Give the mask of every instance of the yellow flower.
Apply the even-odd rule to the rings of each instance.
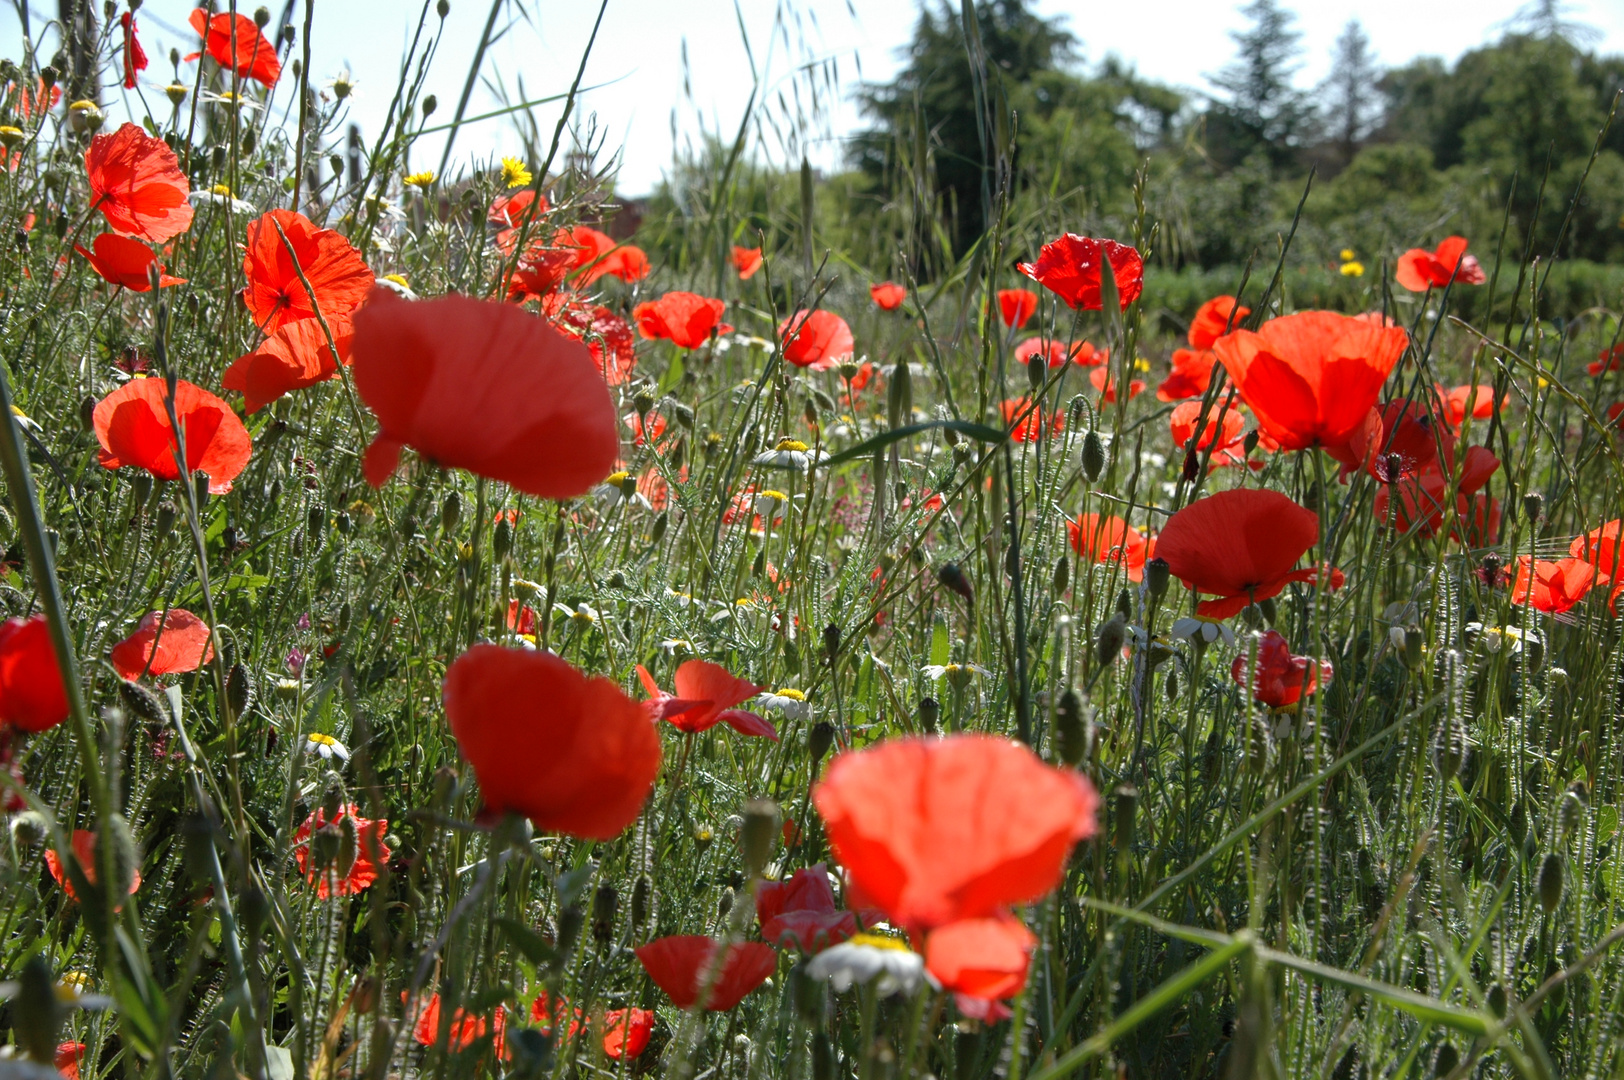
[[[502,180],[506,188],[510,189],[528,185],[532,183],[533,177],[526,165],[519,159],[512,157],[503,157],[501,161],[502,169]]]
[[[1344,262],[1339,271],[1343,276],[1352,277],[1362,277],[1365,269],[1362,263],[1355,261]]]
[[[791,439],[786,437],[781,439],[775,448],[778,451],[789,451],[804,452],[808,450],[808,446],[804,443],[797,440]]]
[[[1151,365],[1148,359],[1140,357],[1135,359],[1133,367],[1140,372],[1149,372],[1151,369]]]
[[[24,140],[25,134],[22,129],[10,125],[0,126],[0,141],[7,149],[11,149]]]
[[[218,183],[212,186],[210,190],[212,194],[226,198],[234,198],[235,196],[228,184]]]
[[[1356,254],[1353,248],[1343,248],[1340,253],[1340,259],[1344,262],[1351,262],[1355,260]]]
[[[435,182],[436,174],[432,171],[426,170],[405,175],[402,182],[407,186],[425,189],[429,187]]]

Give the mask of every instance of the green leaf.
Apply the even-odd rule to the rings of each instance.
[[[932,634],[929,655],[929,664],[936,666],[945,666],[951,662],[951,647],[949,631],[945,617],[939,612],[933,616]]]
[[[820,467],[827,468],[870,455],[875,451],[896,442],[932,429],[946,429],[981,442],[996,444],[1004,442],[1007,437],[1005,431],[967,421],[944,420],[904,426],[885,431],[826,459],[820,463]]]

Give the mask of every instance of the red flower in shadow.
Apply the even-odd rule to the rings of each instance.
[[[294,854],[299,873],[316,889],[319,898],[326,899],[333,895],[348,896],[361,892],[377,880],[380,866],[387,862],[391,850],[382,842],[389,825],[385,819],[372,820],[363,817],[355,804],[345,804],[329,822],[322,808],[317,808],[301,825],[294,835]],[[311,850],[313,835],[328,825],[339,827],[341,837],[353,837],[354,847],[340,854],[338,863],[325,869],[315,865]],[[353,832],[342,825],[346,818],[353,826]],[[339,873],[346,861],[350,864],[341,878]]]
[[[1227,619],[1252,603],[1275,597],[1289,582],[1314,580],[1314,569],[1294,570],[1297,561],[1318,541],[1318,516],[1277,491],[1240,489],[1218,493],[1195,501],[1171,516],[1157,537],[1156,556],[1168,562],[1171,573],[1198,592],[1216,597],[1198,604],[1197,613],[1209,619]]]
[[[98,883],[97,849],[98,839],[96,834],[86,830],[74,830],[71,835],[70,844],[72,856],[87,881],[93,886]],[[71,879],[54,847],[46,847],[44,859],[50,875],[72,900],[79,900]],[[139,888],[142,880],[138,867],[131,867],[132,878],[127,891],[132,896]]]
[[[1269,708],[1278,709],[1293,706],[1302,698],[1329,684],[1333,675],[1332,664],[1321,660],[1317,666],[1309,657],[1292,655],[1284,637],[1276,631],[1271,630],[1259,636],[1255,660],[1245,653],[1234,659],[1231,669],[1232,679],[1243,688],[1249,687],[1255,701]]]

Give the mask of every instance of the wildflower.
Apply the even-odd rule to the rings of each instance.
[[[713,967],[718,943],[707,936],[684,935],[662,937],[637,948],[634,952],[651,979],[663,990],[677,1007],[686,1010],[700,1003],[700,996]],[[730,946],[705,995],[702,1007],[709,1011],[730,1011],[770,976],[777,966],[777,953],[769,946],[754,941]]]
[[[144,674],[161,675],[194,671],[214,659],[210,627],[194,614],[181,608],[171,608],[167,613],[149,612],[140,620],[136,632],[113,647],[110,661],[123,679],[136,680]]]
[[[1005,424],[1011,425],[1010,437],[1017,442],[1037,442],[1047,430],[1056,434],[1064,429],[1065,418],[1063,413],[1056,412],[1046,422],[1040,409],[1027,396],[1015,399],[1008,399],[1000,403],[1000,413]]]
[[[1176,639],[1188,641],[1203,646],[1210,645],[1222,639],[1227,646],[1233,647],[1235,643],[1235,636],[1232,630],[1221,620],[1198,615],[1181,617],[1175,620],[1170,629],[1171,636]]]
[[[857,915],[837,908],[825,863],[820,863],[794,872],[786,882],[762,882],[756,889],[756,910],[763,938],[781,948],[796,948],[811,956],[858,933]]]
[[[1067,522],[1071,545],[1078,554],[1091,562],[1103,564],[1118,564],[1124,567],[1129,581],[1142,581],[1145,564],[1154,545],[1119,517],[1087,513]]]
[[[1017,263],[1016,270],[1048,288],[1074,309],[1101,310],[1101,269],[1109,262],[1123,311],[1141,295],[1143,284],[1143,265],[1139,252],[1132,247],[1109,239],[1087,238],[1068,233],[1042,246],[1036,263]]]
[[[469,1012],[460,1006],[453,1011],[447,1027],[447,1044],[451,1050],[462,1051],[488,1034],[494,1032],[493,1051],[499,1059],[505,1052],[505,1011],[499,1006],[490,1019]],[[439,994],[430,994],[418,1013],[413,1028],[413,1040],[424,1046],[433,1046],[439,1043],[442,1015],[441,1000]]]
[[[1039,336],[1027,339],[1017,344],[1013,352],[1015,362],[1024,366],[1037,356],[1047,356],[1047,366],[1051,368],[1062,367],[1068,362],[1087,367],[1103,365],[1109,361],[1109,351],[1098,349],[1087,341],[1076,341],[1068,343]]]
[[[47,113],[60,103],[62,96],[62,89],[60,85],[54,85],[47,91],[42,78],[36,77],[33,89],[12,83],[7,84],[8,96],[15,93],[14,106],[19,116],[25,120]]]
[[[889,281],[870,285],[870,294],[875,304],[885,311],[895,310],[903,303],[907,296],[907,291],[905,287]]]
[[[503,231],[499,241],[506,240],[511,243],[510,232],[527,221],[534,221],[549,211],[550,204],[546,196],[533,189],[527,189],[510,194],[497,195],[493,200],[487,214],[487,221],[500,227]],[[412,182],[409,176],[405,182]]]
[[[1339,271],[1342,276],[1349,277],[1362,277],[1365,270],[1364,264],[1357,261],[1347,261],[1340,264]]]
[[[1290,582],[1314,580],[1315,570],[1292,570],[1299,559],[1318,541],[1318,516],[1284,495],[1267,490],[1236,489],[1198,499],[1171,516],[1157,537],[1156,556],[1167,561],[1171,572],[1196,591],[1216,597],[1198,604],[1197,614],[1214,619],[1228,618],[1251,604],[1274,597]]]
[[[244,15],[216,14],[211,17],[203,8],[194,8],[189,17],[190,24],[203,39],[203,47],[217,64],[243,78],[250,78],[270,88],[277,82],[281,73],[281,66],[274,47],[263,35],[253,20]],[[189,61],[200,57],[202,53],[193,53],[184,58]]]
[[[1218,356],[1210,350],[1193,350],[1180,348],[1173,351],[1171,358],[1172,369],[1167,378],[1162,381],[1157,390],[1157,400],[1168,402],[1203,396],[1209,387],[1214,363]]]
[[[944,990],[974,998],[996,1000],[1014,997],[1024,986],[1031,955],[1038,941],[1019,920],[1005,912],[991,917],[964,919],[935,930],[926,939],[924,953],[926,970]]]
[[[1213,344],[1245,403],[1257,414],[1261,428],[1287,450],[1346,444],[1365,421],[1387,377],[1407,347],[1408,335],[1401,328],[1376,326],[1362,319],[1314,310],[1269,320],[1256,332],[1237,329]]]
[[[104,280],[113,285],[124,287],[136,292],[147,292],[151,290],[150,272],[155,262],[155,256],[151,248],[139,241],[113,233],[103,233],[94,238],[91,250],[75,244],[75,250],[89,262],[93,270]],[[162,266],[158,266],[160,288],[183,284],[186,280],[166,274]]]
[[[47,620],[42,613],[27,618],[13,617],[0,624],[0,724],[31,733],[46,731],[68,717],[69,705]]]
[[[606,509],[612,509],[624,501],[630,501],[649,509],[648,501],[637,491],[637,483],[626,470],[618,470],[592,489],[591,493],[601,501]]]
[[[1596,567],[1580,558],[1568,557],[1553,561],[1535,560],[1531,555],[1518,556],[1516,577],[1511,598],[1512,605],[1529,605],[1537,610],[1550,614],[1563,614],[1582,600],[1596,582]]]
[[[1278,631],[1270,630],[1258,637],[1255,661],[1245,653],[1235,658],[1231,667],[1231,675],[1237,685],[1250,688],[1255,701],[1271,709],[1284,709],[1296,705],[1302,697],[1310,695],[1331,682],[1333,671],[1329,661],[1320,661],[1317,665],[1307,657],[1292,655],[1284,637]]]
[[[613,404],[586,348],[532,316],[508,306],[453,296],[409,303],[376,289],[370,302],[355,315],[354,364],[356,390],[376,415],[381,428],[362,461],[368,481],[378,487],[393,473],[404,445],[412,445],[424,458],[506,483],[520,491],[543,498],[567,498],[586,493],[610,470],[620,447]]]
[[[602,1037],[602,1048],[607,1058],[615,1061],[636,1059],[647,1049],[655,1025],[656,1015],[652,1010],[637,1008],[608,1010],[603,1019],[604,1033]]]
[[[85,878],[92,886],[98,883],[97,833],[76,829],[71,833],[70,844],[71,854]],[[63,865],[62,858],[54,847],[47,847],[44,853],[44,859],[50,875],[72,900],[79,899],[70,877]],[[142,881],[138,866],[128,867],[131,877],[126,894],[133,895],[139,888]]]
[[[375,275],[366,265],[359,251],[337,231],[319,228],[301,214],[275,208],[248,225],[243,271],[247,283],[243,295],[247,309],[264,333],[271,333],[283,325],[320,315],[330,322],[353,313],[374,289]]]
[[[764,262],[762,249],[733,246],[731,254],[731,258],[737,273],[739,280],[747,280],[760,270]]]
[[[804,693],[797,689],[785,687],[777,690],[763,692],[758,699],[760,705],[764,708],[779,712],[788,720],[799,721],[807,719],[811,714],[811,706]]]
[[[554,604],[553,613],[573,626],[581,628],[588,628],[597,624],[599,617],[598,611],[582,601],[572,606],[561,603]]]
[[[828,455],[819,450],[812,450],[804,443],[787,437],[780,440],[772,450],[756,455],[752,460],[753,464],[785,469],[797,472],[805,472],[821,463]]]
[[[1599,352],[1597,360],[1587,364],[1587,372],[1592,376],[1598,376],[1607,371],[1617,370],[1624,361],[1624,343],[1614,344],[1611,348],[1605,348]],[[1615,415],[1610,411],[1610,419],[1616,419]]]
[[[645,278],[651,269],[646,253],[636,246],[618,243],[602,231],[580,225],[560,231],[553,239],[554,247],[573,249],[575,253],[573,269],[581,270],[579,285],[585,287],[605,276],[612,276],[629,283]]]
[[[448,723],[462,754],[474,769],[486,807],[493,812],[514,811],[527,817],[539,828],[594,840],[611,840],[637,817],[654,784],[660,764],[660,740],[645,711],[605,678],[590,678],[550,653],[477,644],[451,664],[444,682],[444,699]]]
[[[1596,568],[1596,584],[1604,585],[1620,575],[1620,567],[1624,562],[1624,549],[1619,546],[1621,523],[1619,519],[1614,519],[1601,527],[1579,536],[1571,543],[1569,551],[1572,557],[1583,560]]]
[[[997,297],[1002,320],[1006,327],[1017,328],[1024,327],[1036,311],[1038,304],[1038,295],[1029,290],[1019,288],[998,290]]]
[[[80,1065],[87,1051],[86,1044],[74,1041],[66,1041],[58,1044],[54,1054],[53,1063],[59,1074],[67,1080],[80,1080]]]
[[[667,339],[680,348],[694,350],[709,340],[713,333],[731,332],[732,328],[720,320],[725,305],[723,301],[687,292],[667,292],[657,301],[639,303],[632,312],[641,336],[650,339]]]
[[[1237,304],[1235,296],[1221,295],[1209,299],[1199,307],[1187,331],[1187,340],[1193,350],[1210,350],[1217,340],[1238,326],[1252,312],[1249,307]]]
[[[639,679],[651,700],[643,704],[651,718],[667,720],[680,730],[689,733],[703,732],[721,722],[748,736],[762,736],[777,742],[778,736],[772,725],[759,715],[735,708],[739,704],[760,693],[763,688],[733,675],[720,665],[699,659],[691,659],[678,666],[674,676],[674,694],[666,694],[647,670],[639,664],[636,669]]]
[[[84,157],[90,192],[90,205],[101,212],[114,231],[160,244],[188,230],[194,213],[187,199],[190,186],[175,154],[163,140],[149,135],[138,124],[126,123],[112,134],[93,137]]]
[[[175,457],[179,446],[166,409],[167,383],[163,378],[135,378],[96,404],[92,425],[101,447],[100,464],[109,470],[129,466],[143,469],[159,480],[175,480],[181,476]],[[223,400],[193,384],[180,379],[177,383],[174,411],[186,434],[186,472],[202,471],[209,476],[209,492],[219,494],[230,492],[234,478],[246,467],[252,452],[251,440],[240,419]]]
[[[990,671],[979,664],[967,663],[929,664],[922,666],[921,673],[931,680],[946,679],[952,687],[961,689],[968,685],[972,675],[990,676]]]
[[[1356,252],[1350,248],[1345,248],[1340,251],[1339,255],[1340,261],[1345,262],[1353,261],[1356,257]]]
[[[1420,292],[1432,288],[1443,288],[1453,281],[1471,285],[1483,284],[1488,280],[1477,259],[1465,253],[1469,241],[1462,237],[1452,236],[1442,241],[1433,253],[1418,248],[1407,251],[1398,259],[1396,277],[1399,284],[1410,291]]]
[[[123,88],[134,89],[137,84],[137,74],[148,67],[149,60],[139,41],[137,29],[132,12],[128,11],[121,14],[119,21],[123,36]]]
[[[411,288],[408,281],[403,275],[396,273],[377,278],[374,283],[375,287],[385,288],[404,299],[411,300],[419,299],[417,295]]]
[[[306,756],[318,756],[324,760],[339,759],[343,764],[349,761],[350,753],[347,747],[333,736],[324,733],[315,732],[308,734],[304,750]]]
[[[1493,416],[1497,408],[1492,385],[1481,384],[1456,386],[1446,391],[1439,387],[1444,419],[1458,432],[1468,415],[1477,420],[1486,420]],[[1509,403],[1507,398],[1498,403],[1501,409]]]
[[[564,1038],[573,1039],[586,1029],[586,1019],[580,1008],[571,1008],[563,997],[554,997],[543,990],[531,1003],[530,1016],[543,1035],[551,1035],[568,1014],[569,1020]]]
[[[1104,367],[1096,367],[1090,373],[1090,382],[1094,389],[1102,395],[1103,403],[1114,404],[1117,400],[1114,380],[1110,376],[1109,370]],[[1131,379],[1129,383],[1128,395],[1129,401],[1145,390],[1147,383],[1138,379]]]
[[[406,174],[401,181],[406,186],[426,190],[433,185],[436,179],[436,173],[430,169]]]
[[[1243,440],[1245,419],[1238,409],[1218,403],[1209,410],[1199,440],[1196,440],[1196,427],[1202,413],[1202,403],[1198,401],[1186,401],[1175,407],[1169,419],[1170,431],[1175,447],[1203,451],[1211,448],[1216,452],[1227,450]]]
[[[340,366],[349,364],[353,337],[353,322],[348,316],[328,318],[327,329],[333,334],[331,345],[319,320],[305,319],[284,324],[275,330],[252,351],[235,360],[222,376],[222,388],[243,393],[245,411],[251,414],[292,391],[309,387],[335,377]],[[338,345],[338,355],[334,355],[332,343]]]
[[[193,204],[204,204],[227,209],[234,213],[249,214],[256,212],[257,208],[253,204],[235,197],[230,187],[225,184],[216,184],[207,190],[194,190],[188,193],[187,200]]]
[[[847,323],[837,314],[824,310],[807,311],[801,310],[779,324],[778,334],[783,344],[783,359],[797,367],[809,367],[813,370],[826,370],[842,360],[853,355],[855,347],[853,335]]]
[[[354,95],[355,79],[351,71],[346,67],[323,84],[333,95],[336,100],[343,101]]]
[[[836,856],[849,873],[852,887],[896,925],[912,933],[926,931],[958,921],[996,915],[1005,907],[1037,900],[1059,884],[1073,845],[1094,833],[1097,796],[1082,774],[1048,766],[1024,746],[989,735],[965,734],[938,739],[907,738],[837,755],[811,794]]]
[[[389,825],[386,819],[373,820],[362,817],[356,804],[344,804],[330,820],[323,808],[316,808],[294,834],[294,854],[299,873],[316,889],[318,898],[326,899],[332,896],[351,896],[363,891],[377,880],[380,867],[387,862],[391,850],[382,842]],[[312,840],[318,832],[335,826],[341,838],[352,838],[353,848],[338,854],[334,864],[324,867],[315,862],[312,849],[319,839]],[[340,827],[347,818],[350,828]]]
[[[233,111],[256,112],[260,106],[245,96],[229,91],[214,92],[205,90],[202,94],[202,100],[206,103],[222,105]]]
[[[812,978],[830,982],[836,993],[843,993],[854,985],[875,982],[875,992],[883,997],[899,993],[912,994],[927,978],[924,957],[908,948],[903,941],[889,936],[871,933],[859,933],[820,952],[807,963],[807,974]]]
[[[533,181],[533,176],[525,163],[520,159],[514,157],[504,156],[501,160],[501,182],[506,189],[529,186]]]
[[[588,305],[556,295],[548,298],[546,309],[555,329],[587,344],[594,363],[608,386],[623,385],[630,377],[636,363],[636,336],[629,323],[603,305]]]

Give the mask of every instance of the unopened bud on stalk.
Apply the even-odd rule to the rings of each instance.
[[[456,528],[461,516],[461,500],[459,494],[455,491],[450,491],[442,501],[440,515],[442,533],[449,534]]]
[[[594,894],[592,909],[592,927],[594,939],[601,944],[611,941],[618,904],[618,890],[611,884],[606,883],[598,887]]]
[[[493,554],[498,561],[505,559],[511,549],[512,537],[512,528],[504,516],[496,523],[492,538]]]
[[[1402,628],[1401,632],[1403,639],[1403,663],[1412,670],[1417,670],[1423,665],[1425,637],[1420,626],[1411,625]]]
[[[833,725],[827,721],[820,721],[811,728],[808,734],[808,748],[814,770],[828,753],[833,743],[835,732]]]
[[[1102,441],[1097,432],[1091,429],[1084,436],[1081,455],[1081,465],[1084,476],[1091,484],[1097,481],[1106,464],[1105,449]]]
[[[1538,879],[1538,893],[1543,910],[1548,915],[1554,912],[1561,903],[1564,889],[1564,862],[1562,856],[1555,851],[1547,854],[1540,868]]]
[[[1115,613],[1124,620],[1131,618],[1132,608],[1132,596],[1128,588],[1123,588],[1118,591],[1115,603]]]
[[[255,10],[253,18],[255,23],[258,28],[262,29],[267,26],[271,18],[271,14],[268,7],[262,5]]]
[[[1438,1050],[1434,1059],[1433,1071],[1435,1076],[1442,1078],[1447,1077],[1454,1073],[1459,1064],[1459,1053],[1451,1044],[1445,1043]]]
[[[1562,835],[1571,836],[1577,832],[1583,820],[1585,805],[1582,793],[1583,787],[1582,782],[1574,788],[1570,788],[1563,796],[1558,806],[1558,820]]]
[[[1047,358],[1044,354],[1038,353],[1029,358],[1026,364],[1029,385],[1034,393],[1041,390],[1047,379]]]
[[[657,517],[651,530],[650,537],[652,543],[657,545],[662,541],[668,527],[669,516],[667,511],[662,511]]]
[[[1508,992],[1503,984],[1495,983],[1489,990],[1486,996],[1486,1004],[1490,1012],[1498,1019],[1504,1019],[1508,1011]]]
[[[1543,511],[1544,499],[1542,494],[1538,492],[1529,492],[1523,496],[1523,506],[1524,512],[1530,524],[1537,525],[1543,518]]]
[[[443,20],[449,15],[450,9],[449,0],[438,0],[436,7],[436,12],[439,18]]]
[[[67,1010],[57,996],[54,978],[47,960],[37,952],[23,967],[17,979],[16,992],[11,1001],[12,1027],[21,1047],[32,1060],[47,1066],[53,1062],[59,1032]],[[35,1075],[19,1071],[18,1075]]]
[[[226,687],[228,701],[235,716],[241,717],[252,704],[255,696],[255,688],[252,672],[240,661],[233,664],[228,671]]]
[[[208,502],[210,477],[205,473],[198,471],[193,474],[195,505],[200,512]]]
[[[921,729],[930,733],[937,733],[940,715],[940,705],[933,697],[926,697],[921,699],[918,705],[917,713]]]
[[[1139,795],[1137,788],[1130,784],[1124,784],[1117,787],[1114,792],[1115,810],[1115,844],[1120,857],[1131,851],[1135,839],[1137,802]]]
[[[641,873],[635,881],[630,908],[630,917],[633,928],[640,928],[649,918],[653,895],[653,885],[649,875]]]
[[[889,426],[894,429],[904,425],[912,418],[912,393],[911,374],[907,361],[900,361],[891,368],[887,390],[887,414]]]
[[[87,432],[94,431],[94,410],[99,401],[93,396],[86,396],[80,403],[78,411],[78,417],[82,429]]]
[[[578,939],[585,921],[585,912],[580,904],[574,903],[565,906],[558,912],[555,961],[561,963],[567,962],[568,955]]]
[[[1157,556],[1146,563],[1144,570],[1144,580],[1148,595],[1153,598],[1159,599],[1165,595],[1169,586],[1170,574],[1169,562]]]
[[[1085,727],[1082,702],[1075,690],[1068,688],[1063,692],[1056,705],[1055,718],[1055,739],[1058,755],[1067,765],[1076,767],[1087,754]]]
[[[973,604],[974,600],[973,589],[968,578],[960,567],[955,563],[948,562],[942,565],[937,572],[937,581],[944,587],[964,598],[968,603]]]
[[[132,477],[130,485],[132,500],[138,510],[146,503],[153,488],[152,476],[143,472]]]
[[[1096,634],[1096,659],[1103,666],[1109,667],[1120,654],[1125,644],[1127,635],[1127,626],[1125,620],[1119,612],[1099,625]]]
[[[310,847],[311,859],[318,872],[324,874],[333,867],[339,856],[339,850],[343,842],[343,834],[336,823],[329,823],[316,830],[311,840]]]
[[[1069,584],[1069,568],[1070,564],[1068,556],[1062,555],[1057,559],[1054,570],[1052,586],[1054,592],[1058,595],[1064,594]]]
[[[718,899],[717,912],[719,921],[725,920],[731,911],[735,898],[735,891],[730,885],[724,889]]]
[[[824,650],[827,657],[832,661],[839,653],[842,635],[839,625],[835,623],[829,623],[822,632]]]
[[[769,800],[752,800],[743,806],[743,823],[741,827],[741,842],[746,873],[749,878],[759,877],[771,856],[778,825],[778,806]]]

